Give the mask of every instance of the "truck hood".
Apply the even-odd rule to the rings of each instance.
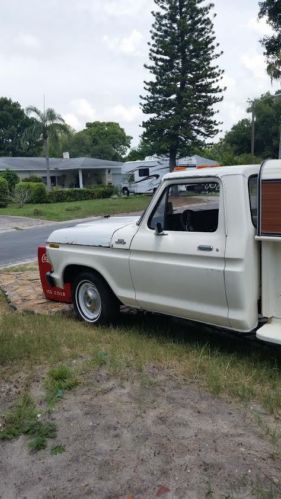
[[[80,245],[104,247],[110,247],[113,235],[116,231],[129,225],[135,225],[139,218],[139,216],[129,216],[125,217],[109,217],[86,223],[82,223],[72,227],[56,230],[51,233],[47,241],[49,243],[56,243],[74,245]]]

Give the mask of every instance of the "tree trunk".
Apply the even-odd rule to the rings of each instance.
[[[44,139],[44,147],[45,151],[46,167],[47,185],[47,191],[50,192],[51,190],[51,179],[50,174],[49,155],[49,150],[48,137]]]
[[[176,165],[176,160],[177,148],[175,146],[171,146],[170,148],[169,155],[169,167],[171,173],[174,169]]]

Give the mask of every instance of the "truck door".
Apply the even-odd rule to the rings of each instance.
[[[143,219],[141,225],[132,242],[131,246],[130,269],[136,292],[136,299],[139,306],[148,310],[228,327],[228,311],[225,292],[224,275],[226,238],[224,224],[224,209],[221,185],[217,177],[191,181],[176,181],[162,188],[162,194],[154,208]]]

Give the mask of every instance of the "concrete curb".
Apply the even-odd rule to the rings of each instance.
[[[3,270],[22,265],[25,265],[31,263],[36,263],[37,261],[36,259],[32,258],[33,259],[28,259],[8,264],[0,265],[0,270]]]

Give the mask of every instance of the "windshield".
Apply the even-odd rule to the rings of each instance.
[[[141,225],[140,224],[143,219],[148,208],[150,204],[149,202],[149,204],[145,209],[140,217],[136,223],[137,225]]]
[[[160,185],[157,189],[152,196],[150,201],[145,209],[137,222],[137,226],[138,224],[139,226],[142,221],[146,213],[154,198],[159,189],[159,187],[163,184],[160,184]]]

